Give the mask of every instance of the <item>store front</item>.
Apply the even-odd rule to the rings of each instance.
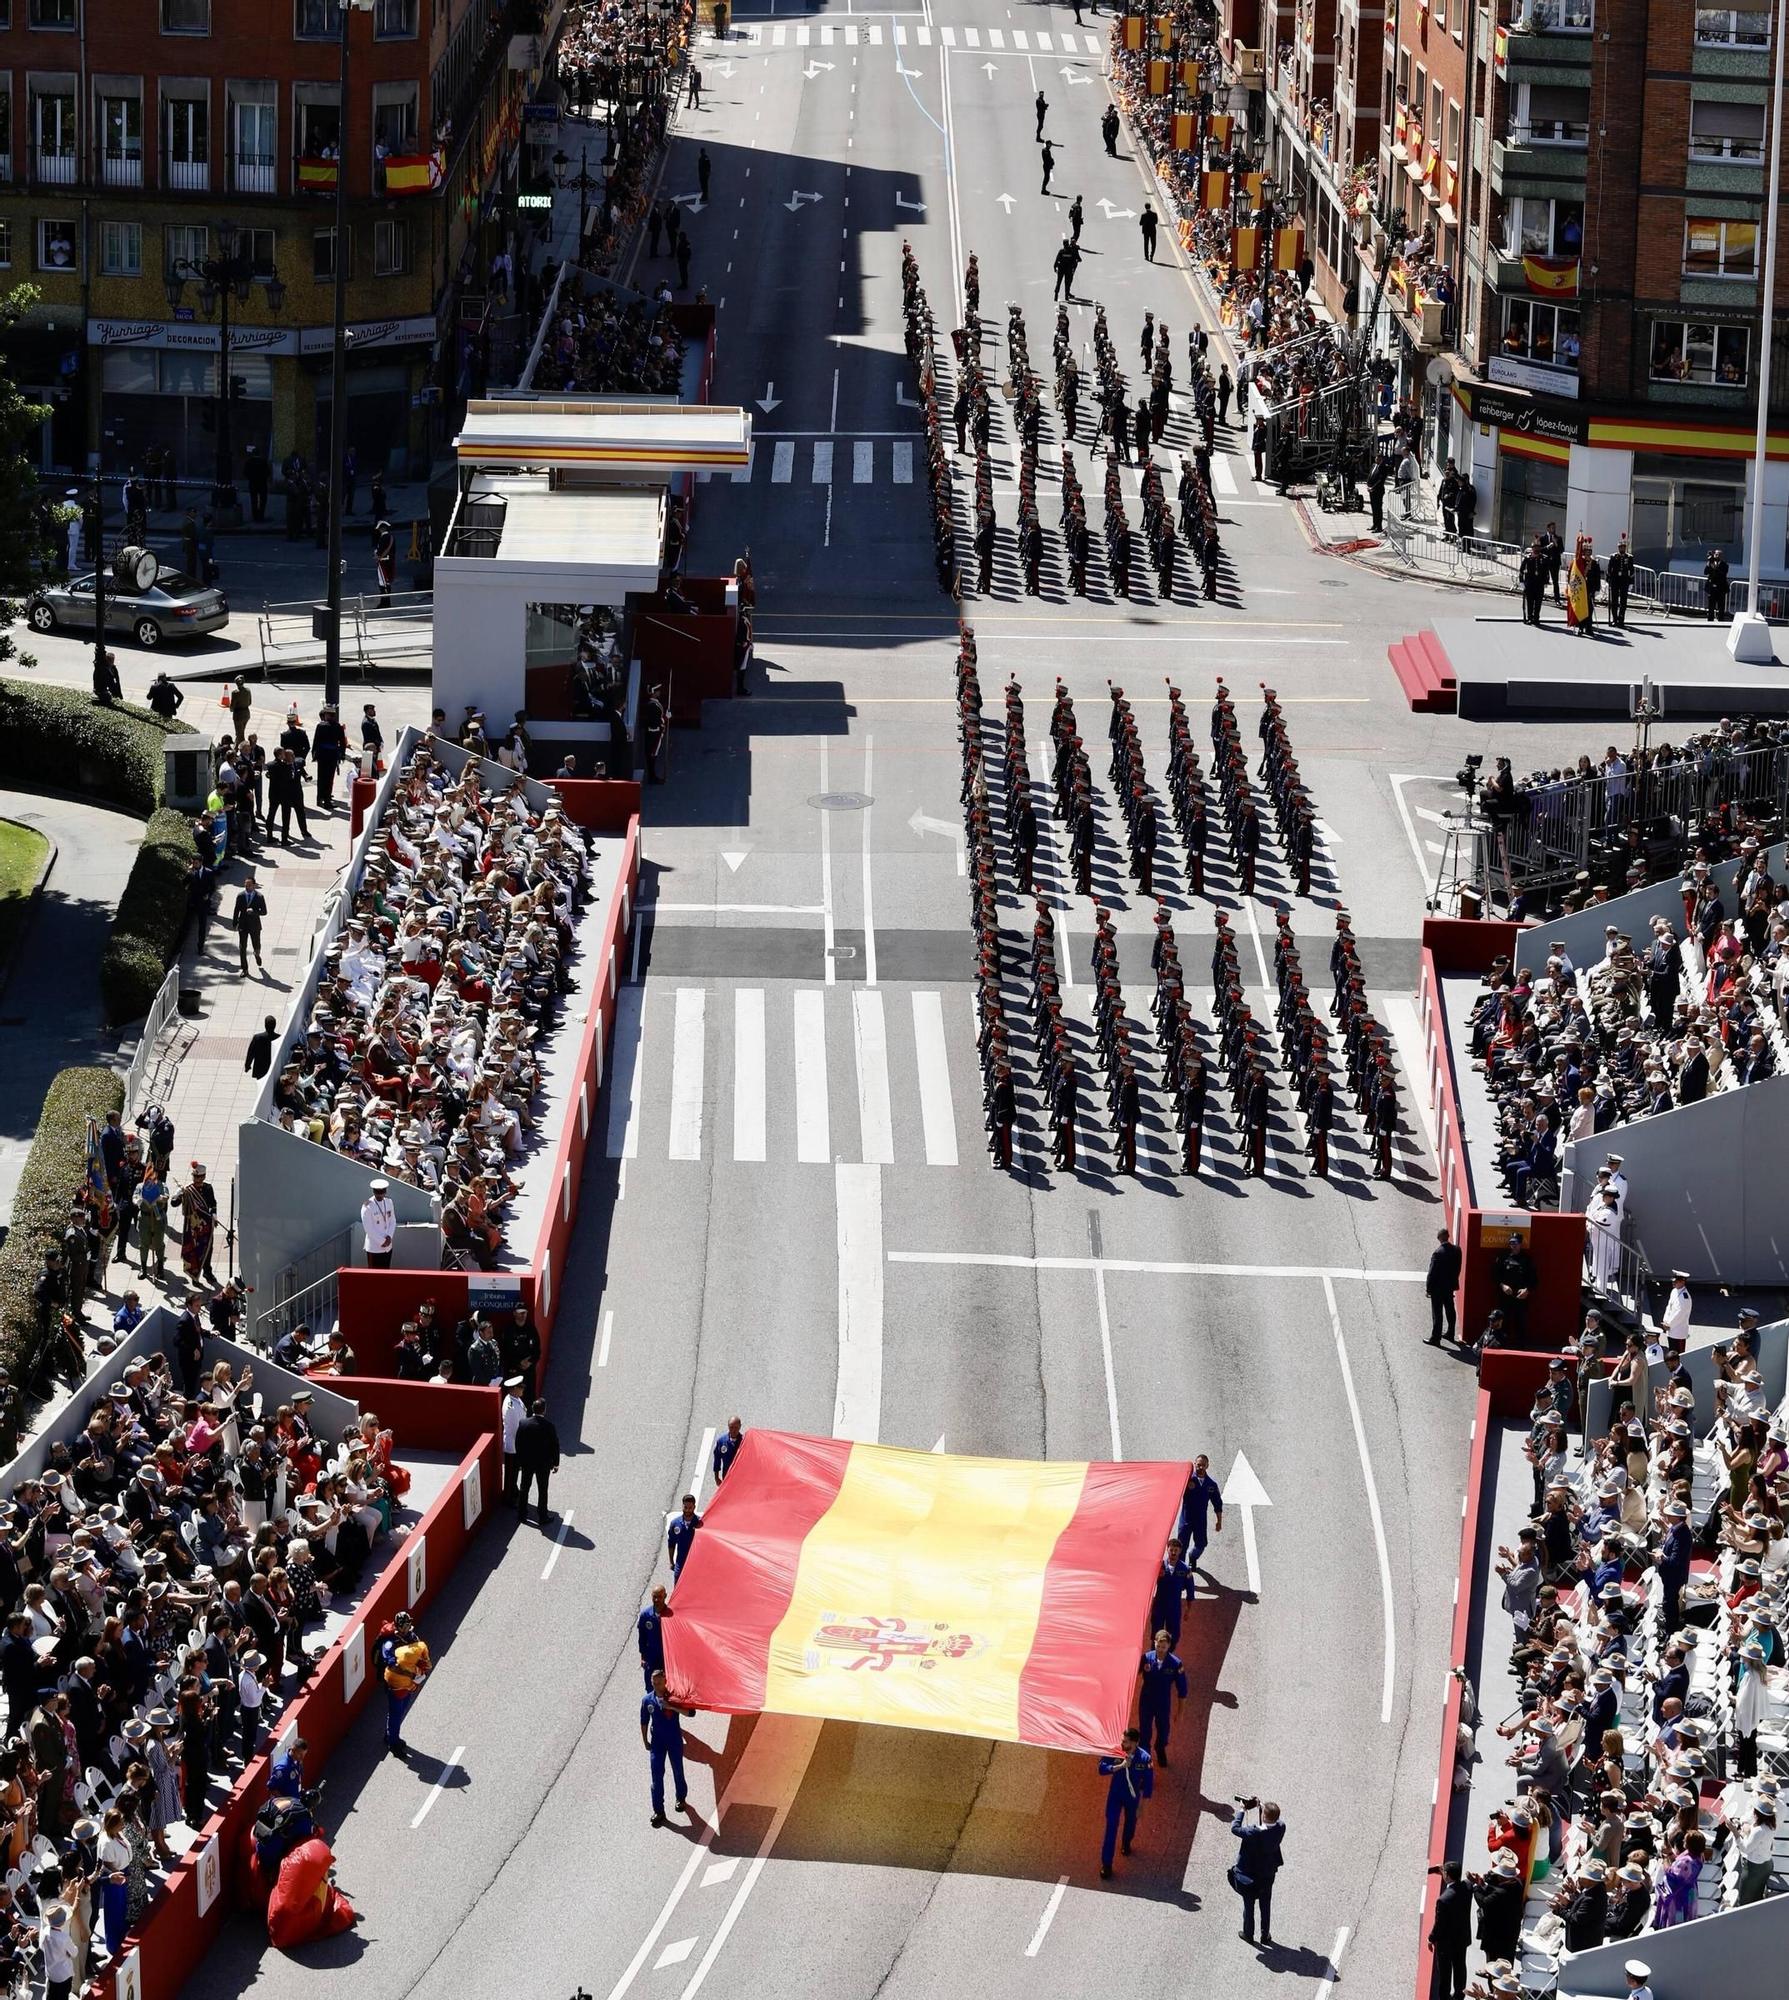
[[[1499,439],[1496,540],[1525,546],[1551,522],[1569,542],[1569,446],[1506,434]]]
[[[218,383],[219,357],[213,353],[122,346],[102,353],[102,412],[109,471],[140,470],[150,449],[171,455],[175,479],[209,481],[216,470],[219,420]],[[264,356],[231,354],[233,392],[229,417],[232,471],[239,476],[246,448],[252,443],[268,457],[272,439],[272,361]]]
[[[1634,455],[1630,538],[1636,561],[1655,568],[1699,571],[1711,549],[1723,548],[1734,561],[1745,540],[1748,461],[1639,452]]]

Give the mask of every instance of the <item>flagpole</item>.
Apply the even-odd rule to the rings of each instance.
[[[1780,178],[1785,79],[1785,39],[1789,32],[1789,0],[1777,0],[1773,52],[1775,63],[1772,99],[1772,128],[1761,221],[1766,233],[1761,304],[1756,426],[1747,571],[1748,589],[1746,610],[1733,616],[1726,645],[1737,662],[1771,664],[1775,657],[1768,620],[1759,608],[1761,557],[1764,520],[1775,288],[1779,229],[1777,211]]]

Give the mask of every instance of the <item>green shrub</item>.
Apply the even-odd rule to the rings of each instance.
[[[108,1022],[114,1027],[145,1015],[175,956],[186,917],[188,872],[195,853],[190,823],[183,813],[165,807],[152,813],[117,909],[113,928],[100,964],[100,991]]]
[[[80,1190],[86,1170],[86,1118],[91,1116],[103,1123],[106,1112],[123,1109],[123,1081],[117,1073],[103,1068],[70,1068],[57,1073],[46,1094],[35,1136],[20,1175],[9,1233],[0,1249],[0,1363],[18,1384],[37,1331],[32,1291],[48,1243],[61,1237],[71,1197]]]
[[[163,743],[171,727],[146,710],[125,706],[102,709],[81,689],[0,679],[0,786],[69,792],[116,805],[147,818],[161,801],[164,762]]]

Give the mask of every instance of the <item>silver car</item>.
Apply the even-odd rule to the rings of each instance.
[[[106,593],[105,622],[107,631],[132,636],[144,649],[222,629],[228,623],[229,609],[225,594],[215,586],[202,585],[180,571],[162,571],[147,589],[129,589],[109,579]],[[26,616],[33,630],[46,635],[58,629],[92,630],[95,621],[93,572],[36,589],[27,601]]]

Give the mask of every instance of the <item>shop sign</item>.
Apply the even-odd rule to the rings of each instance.
[[[1571,444],[1588,442],[1590,421],[1582,411],[1550,409],[1524,397],[1512,396],[1482,385],[1475,390],[1472,401],[1473,421],[1546,441]]]
[[[1574,372],[1549,368],[1512,356],[1498,355],[1491,359],[1486,370],[1489,379],[1538,394],[1575,400],[1579,392],[1578,378]]]

